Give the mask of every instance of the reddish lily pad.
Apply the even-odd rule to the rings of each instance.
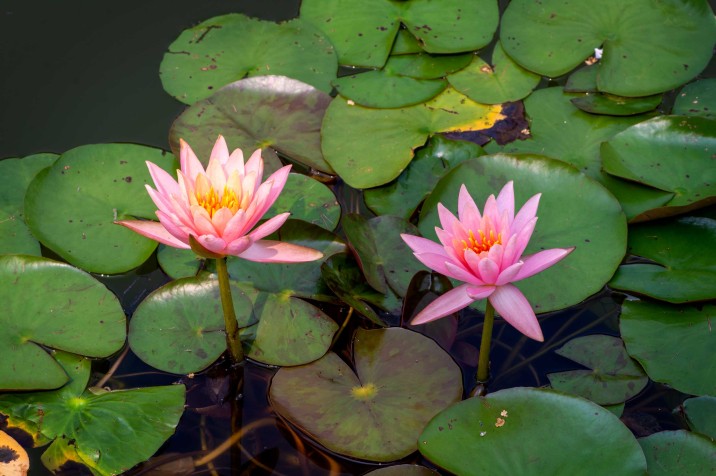
[[[622,340],[617,337],[602,335],[589,335],[573,339],[554,352],[586,367],[591,370],[577,370],[548,374],[551,385],[557,390],[586,398],[600,405],[614,405],[625,402],[639,393],[648,384],[648,378],[642,369],[630,358],[625,349]]]
[[[330,42],[317,30],[301,19],[295,19],[281,24],[255,19],[239,14],[230,14],[212,18],[184,31],[170,46],[161,63],[160,74],[165,91],[188,105],[205,99],[224,86],[246,77],[268,75],[285,75],[307,83],[327,93],[331,90],[330,82],[335,78],[337,67],[336,55]]]
[[[153,455],[172,434],[184,410],[185,389],[183,385],[177,385],[109,391],[105,389],[85,390],[91,374],[91,361],[83,357],[58,351],[55,357],[70,378],[70,382],[58,390],[29,393],[0,395],[0,413],[8,417],[7,423],[10,428],[20,428],[31,435],[36,446],[52,443],[42,455],[42,461],[47,468],[54,473],[67,463],[72,462],[85,466],[95,475],[106,476],[123,473]]]
[[[603,53],[599,65],[597,83],[600,91],[622,96],[645,96],[670,90],[697,76],[707,65],[713,54],[712,48],[716,42],[716,20],[707,2],[703,0],[690,1],[672,0],[656,3],[649,0],[601,0],[590,2],[588,6],[579,1],[545,0],[534,2],[530,0],[512,0],[501,18],[500,38],[507,53],[522,66],[543,76],[554,77],[567,73],[593,54],[595,48],[603,48]]]
[[[713,359],[714,335],[711,329],[713,317],[716,313],[716,306],[708,304],[698,308],[687,305],[677,306],[645,301],[627,301],[623,304],[620,322],[620,328],[628,353],[639,362],[652,380],[665,383],[682,392],[694,395],[707,395],[716,396],[716,366]]]
[[[218,135],[224,135],[231,149],[242,148],[245,158],[258,148],[266,149],[271,148],[298,162],[326,173],[332,173],[332,169],[324,160],[321,152],[320,129],[324,113],[332,98],[325,93],[300,81],[283,76],[262,76],[234,82],[225,86],[206,99],[199,102],[188,108],[176,119],[170,131],[170,141],[173,151],[179,151],[179,138],[184,139],[201,158],[207,160]]]
[[[708,396],[690,398],[684,401],[683,408],[686,415],[688,425],[691,430],[707,436],[712,440],[716,440],[716,397]]]
[[[672,114],[690,116],[699,116],[711,119],[716,119],[716,78],[705,78],[686,85],[677,96],[673,107]]]
[[[124,345],[126,333],[126,319],[118,300],[111,292],[87,273],[66,264],[38,257],[6,255],[0,257],[0,299],[4,304],[4,310],[0,315],[0,326],[4,330],[0,335],[0,389],[11,390],[50,389],[59,387],[67,381],[67,375],[62,368],[42,346],[94,357],[106,357],[116,352]]]
[[[306,434],[330,450],[349,457],[381,462],[393,461],[405,457],[416,450],[418,436],[423,427],[438,412],[462,397],[462,375],[454,361],[431,340],[411,331],[399,328],[373,330],[358,330],[353,343],[355,372],[334,353],[329,353],[319,360],[306,366],[280,369],[273,378],[269,394],[274,409]]]
[[[681,303],[708,300],[716,298],[716,220],[702,217],[685,217],[679,219],[646,224],[635,225],[629,230],[628,251],[632,254],[649,260],[653,263],[634,263],[621,265],[609,285],[613,288],[651,297],[673,303]]]
[[[546,389],[522,388],[510,388],[481,397],[471,398],[450,407],[434,417],[428,424],[418,440],[420,452],[432,462],[456,474],[516,475],[575,474],[595,474],[644,475],[646,470],[645,458],[635,438],[615,415],[592,402]]]
[[[647,459],[648,475],[653,476],[698,475],[716,474],[716,444],[710,440],[701,435],[682,430],[678,431],[663,431],[638,440]]]

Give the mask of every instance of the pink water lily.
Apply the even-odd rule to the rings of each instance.
[[[260,150],[256,150],[245,164],[242,150],[236,149],[230,155],[225,139],[220,135],[213,148],[206,171],[188,144],[182,140],[180,152],[180,168],[177,180],[155,164],[147,162],[148,169],[157,189],[146,186],[150,196],[158,208],[157,215],[159,222],[143,220],[123,220],[117,222],[147,237],[172,247],[187,249],[192,248],[202,256],[216,258],[232,255],[255,262],[304,262],[322,258],[322,253],[313,249],[282,242],[262,239],[278,229],[289,217],[289,212],[277,215],[254,228],[278,197],[286,182],[291,166],[284,166],[270,176],[262,183],[264,165]]]
[[[454,279],[464,282],[431,303],[412,320],[412,324],[422,324],[451,314],[469,305],[476,300],[487,298],[498,313],[524,335],[543,342],[543,335],[534,311],[521,291],[511,283],[527,278],[555,264],[569,254],[574,248],[559,248],[544,250],[528,256],[522,256],[537,222],[536,213],[541,193],[531,197],[515,216],[513,182],[509,181],[502,189],[496,199],[492,194],[486,201],[482,215],[464,185],[460,189],[458,201],[458,219],[441,204],[437,206],[442,229],[435,227],[440,244],[421,237],[403,234],[402,238],[413,251],[417,259],[430,268]]]

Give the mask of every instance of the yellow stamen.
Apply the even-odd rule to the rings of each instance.
[[[477,254],[488,251],[496,244],[502,244],[502,237],[500,232],[495,236],[494,230],[490,229],[488,235],[486,236],[484,230],[478,230],[479,238],[476,238],[472,230],[469,230],[469,243],[464,240],[462,242],[464,250],[471,249]]]
[[[220,197],[216,191],[212,185],[208,191],[201,196],[197,191],[196,196],[198,204],[208,212],[211,218],[220,208],[228,208],[232,213],[236,213],[239,208],[239,202],[235,191],[231,188],[225,187]]]

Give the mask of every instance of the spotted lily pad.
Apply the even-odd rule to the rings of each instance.
[[[423,205],[419,225],[420,232],[427,238],[436,240],[434,227],[438,225],[437,206],[439,202],[456,214],[459,189],[464,183],[477,204],[483,204],[490,194],[496,194],[509,179],[514,181],[516,210],[537,192],[542,194],[537,215],[539,219],[525,254],[534,253],[542,249],[577,247],[568,257],[543,272],[515,284],[525,295],[537,313],[561,309],[578,303],[600,290],[611,277],[624,256],[626,249],[626,221],[620,206],[609,192],[597,182],[562,162],[534,155],[519,155],[495,154],[468,160],[454,168],[440,181]]]
[[[336,77],[337,59],[331,43],[319,32],[301,19],[295,19],[281,24],[255,19],[239,14],[229,14],[212,18],[184,31],[170,46],[161,63],[160,74],[165,91],[188,105],[205,99],[224,86],[246,77],[266,75],[284,75],[309,84],[327,93],[331,90],[330,82]]]
[[[384,0],[306,0],[301,3],[300,17],[323,31],[336,48],[340,64],[376,68],[382,67],[385,63],[402,22],[410,33],[415,36],[424,50],[430,53],[457,53],[475,50],[487,45],[492,38],[498,23],[498,13],[497,2],[493,0],[446,0],[437,4],[428,0],[410,0],[399,2]]]
[[[714,335],[711,322],[716,314],[716,306],[708,304],[698,308],[686,305],[677,306],[644,301],[627,301],[623,304],[620,322],[620,328],[628,353],[639,362],[652,380],[665,383],[682,392],[694,395],[707,395],[716,396],[716,366],[713,359]]]
[[[440,178],[453,167],[467,159],[477,157],[485,153],[482,148],[471,142],[446,139],[441,134],[431,137],[426,146],[417,150],[415,157],[395,181],[380,187],[364,190],[364,198],[367,206],[378,215],[391,215],[400,216],[408,221],[420,204],[431,191]]]
[[[280,213],[290,212],[292,219],[308,222],[331,231],[336,227],[340,218],[341,209],[333,192],[325,185],[316,180],[301,174],[291,173],[281,193],[270,209],[266,213],[265,217],[269,218]]]
[[[329,353],[319,360],[304,366],[280,369],[273,378],[269,394],[274,409],[310,437],[330,450],[349,457],[381,462],[392,461],[405,457],[416,450],[418,436],[425,424],[439,411],[460,399],[462,395],[462,377],[459,369],[452,359],[430,339],[403,328],[357,330],[353,344],[354,371],[337,354]]]
[[[114,224],[115,220],[140,218],[155,219],[156,207],[146,192],[144,185],[152,182],[145,161],[150,161],[171,172],[176,168],[174,157],[162,150],[131,144],[101,144],[81,146],[64,153],[51,166],[38,173],[29,185],[25,199],[25,219],[34,236],[44,245],[70,263],[90,272],[112,274],[124,272],[142,264],[156,248],[157,243],[121,226]]]
[[[117,298],[106,288],[88,274],[69,265],[38,257],[5,255],[0,257],[0,297],[4,310],[0,315],[0,326],[4,330],[0,335],[0,389],[13,390],[44,389],[57,388],[67,381],[67,374],[42,346],[94,357],[106,357],[116,352],[124,345],[126,332],[126,319]]]
[[[385,184],[397,177],[413,158],[414,149],[424,144],[431,135],[439,132],[489,129],[503,117],[501,105],[490,106],[477,103],[449,88],[429,102],[399,109],[373,109],[351,104],[341,97],[335,98],[327,109],[322,128],[322,146],[325,159],[345,182],[356,188],[367,188]]]
[[[716,473],[716,444],[712,441],[703,436],[682,430],[677,431],[662,431],[638,440],[647,459],[648,475],[653,476],[694,475],[704,475]]]
[[[324,160],[321,152],[320,133],[321,121],[331,99],[327,94],[303,82],[283,76],[262,76],[234,82],[223,87],[210,97],[186,109],[174,122],[170,131],[170,142],[174,151],[179,150],[179,139],[183,138],[200,157],[207,159],[218,134],[224,135],[231,149],[242,148],[246,157],[259,148],[271,148],[300,163],[327,173],[332,173],[332,169]]]
[[[707,65],[713,54],[712,49],[716,40],[716,20],[706,0],[670,0],[659,2],[648,0],[601,0],[590,2],[588,6],[579,1],[545,0],[538,2],[530,0],[511,1],[501,19],[500,39],[507,53],[520,65],[541,75],[555,77],[567,73],[593,54],[595,48],[603,48],[603,53],[599,65],[597,84],[600,91],[622,96],[645,96],[670,90],[697,76]]]
[[[675,101],[672,113],[676,115],[697,116],[705,117],[711,119],[716,119],[716,78],[705,78],[686,85],[678,95]]]
[[[91,361],[79,356],[58,351],[55,357],[70,378],[70,382],[58,390],[30,393],[0,395],[0,413],[8,417],[7,425],[11,428],[20,428],[31,435],[36,446],[52,442],[42,455],[42,462],[53,473],[69,462],[75,462],[87,467],[97,476],[108,476],[122,473],[153,455],[172,434],[184,409],[185,389],[183,385],[177,385],[109,391],[100,388],[93,392],[85,389],[91,374]]]
[[[617,337],[602,335],[591,335],[574,338],[554,352],[586,367],[591,370],[577,370],[548,374],[551,385],[557,390],[586,398],[601,405],[614,405],[625,402],[639,393],[648,384],[648,378],[642,369],[627,354],[622,340]]]
[[[716,220],[702,217],[685,217],[679,219],[646,224],[635,225],[629,230],[628,251],[632,254],[649,260],[653,263],[634,263],[621,265],[609,285],[614,288],[674,303],[680,303],[716,299]]]
[[[609,411],[589,401],[547,389],[511,388],[492,393],[484,397],[470,398],[446,409],[432,419],[418,439],[420,452],[431,461],[455,474],[474,475],[517,474],[521,475],[568,474],[574,475],[595,474],[644,475],[646,470],[645,458],[636,440],[628,429]]]
[[[684,401],[683,408],[686,415],[688,425],[691,430],[707,436],[712,440],[716,440],[716,397],[708,396],[690,398]]]
[[[475,55],[470,65],[463,69],[448,76],[448,80],[454,88],[477,102],[488,104],[495,104],[518,100],[528,96],[541,80],[540,76],[524,69],[505,54],[502,45],[498,42],[495,47],[490,64]]]

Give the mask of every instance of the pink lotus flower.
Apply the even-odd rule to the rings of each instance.
[[[441,244],[416,236],[401,234],[402,238],[413,251],[416,258],[428,267],[449,277],[465,283],[444,294],[431,303],[412,320],[411,324],[422,324],[456,312],[479,299],[487,298],[499,314],[519,331],[533,339],[543,342],[543,336],[535,314],[525,296],[512,283],[529,277],[553,265],[569,254],[574,248],[545,250],[522,258],[537,221],[536,213],[541,193],[529,199],[515,217],[513,184],[510,180],[503,188],[496,199],[493,194],[487,199],[482,216],[464,185],[460,189],[458,204],[458,219],[442,205],[438,203],[438,211],[442,229],[436,227],[436,232]]]
[[[289,217],[289,213],[280,214],[252,229],[277,199],[286,182],[291,166],[286,166],[275,172],[262,184],[263,162],[260,150],[256,150],[245,164],[242,151],[238,148],[230,155],[224,137],[219,136],[212,151],[206,171],[188,144],[182,140],[180,152],[180,167],[177,180],[155,164],[146,162],[157,190],[147,185],[147,191],[158,208],[157,214],[159,222],[140,220],[125,220],[117,222],[147,237],[172,247],[190,249],[205,257],[216,258],[232,255],[255,262],[304,262],[322,258],[322,253],[309,248],[281,242],[261,239],[277,230]]]

